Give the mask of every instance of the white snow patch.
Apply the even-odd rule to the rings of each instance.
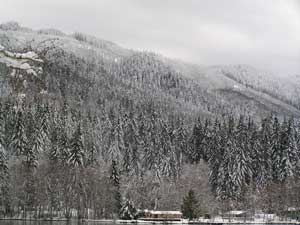
[[[46,90],[42,89],[40,92],[40,94],[47,94],[48,92]]]
[[[11,57],[14,57],[18,59],[27,59],[37,62],[43,63],[43,59],[42,61],[35,52],[29,51],[30,52],[22,53],[9,53],[12,54]]]
[[[19,93],[21,94],[18,94],[18,97],[21,99],[25,98],[27,96],[23,93]]]
[[[43,63],[43,60],[39,58],[37,54],[36,53],[31,51],[24,53],[15,53],[5,50],[1,52],[0,53],[0,62],[13,69],[11,73],[11,76],[15,77],[16,73],[16,69],[26,72],[28,74],[36,76],[44,71],[42,69],[40,66],[38,67],[34,64],[39,63]]]
[[[183,214],[179,211],[163,211],[149,210],[147,210],[143,211],[151,214],[172,214],[181,215]]]
[[[24,63],[20,65],[19,68],[23,70],[27,70],[31,69],[31,67],[28,63]]]
[[[233,88],[235,89],[239,89],[241,88],[237,85],[234,85]]]

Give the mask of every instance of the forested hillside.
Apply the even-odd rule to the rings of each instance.
[[[218,67],[205,68],[174,61],[152,53],[124,49],[110,42],[78,33],[69,36],[57,30],[44,30],[34,31],[14,23],[0,24],[0,82],[1,86],[0,117],[0,164],[1,170],[0,181],[1,214],[7,216],[34,211],[37,217],[54,217],[59,210],[67,217],[71,217],[71,209],[77,209],[80,217],[86,217],[88,209],[92,209],[94,218],[110,218],[118,216],[122,206],[127,198],[139,209],[180,209],[183,197],[190,189],[194,190],[201,204],[200,214],[215,212],[219,209],[252,209],[256,207],[269,212],[279,212],[287,208],[300,206],[299,178],[300,154],[300,129],[298,118],[300,114],[298,96],[289,97],[291,93],[283,91],[257,72],[239,67],[236,71]]]

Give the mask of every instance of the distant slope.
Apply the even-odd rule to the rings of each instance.
[[[40,87],[35,94],[33,86],[43,87],[42,94],[55,99],[66,98],[73,103],[94,108],[113,106],[135,107],[141,104],[155,104],[157,109],[164,113],[173,112],[181,113],[192,116],[214,117],[230,113],[252,115],[258,118],[270,113],[274,113],[284,116],[300,116],[298,95],[294,91],[298,86],[263,73],[249,66],[242,65],[234,66],[227,66],[203,67],[165,58],[159,55],[152,53],[128,50],[108,41],[104,41],[93,37],[78,33],[67,35],[54,29],[50,29],[35,31],[27,28],[23,28],[14,23],[0,25],[0,43],[3,51],[8,51],[13,54],[30,52],[35,53],[44,61],[41,66],[42,72],[37,79],[23,77],[24,71],[18,71],[22,76],[22,82],[27,84],[18,91],[26,95],[36,95],[41,93]],[[0,75],[2,87],[9,93],[18,90],[6,88],[20,81],[20,77],[16,78],[11,77],[12,69],[0,54]]]

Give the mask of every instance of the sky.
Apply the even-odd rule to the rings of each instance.
[[[248,64],[263,70],[285,76],[300,74],[300,0],[0,0],[0,23],[10,21],[17,21],[23,26],[35,29],[46,28],[55,28],[67,33],[81,32],[96,36],[102,39],[112,41],[126,48],[151,51],[170,57],[201,65],[240,64]]]

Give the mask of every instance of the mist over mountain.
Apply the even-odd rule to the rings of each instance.
[[[142,217],[145,209],[164,210],[183,210],[185,218],[189,218],[185,211],[193,201],[194,218],[217,214],[221,211],[241,209],[281,215],[290,207],[300,208],[299,178],[300,164],[300,80],[298,75],[293,79],[286,79],[257,69],[250,65],[230,65],[202,66],[168,58],[153,52],[139,51],[124,48],[114,43],[81,33],[67,34],[55,29],[34,30],[12,22],[0,25],[0,215],[4,218],[69,219],[76,217],[80,219],[113,219],[118,218],[129,220]]]
[[[36,30],[21,27],[16,23],[1,24],[0,40],[3,47],[2,52],[9,51],[13,53],[24,53],[32,51],[45,60],[42,66],[44,72],[33,79],[24,77],[22,82],[31,83],[31,86],[24,88],[20,92],[36,94],[33,90],[38,80],[48,94],[57,98],[66,97],[73,101],[78,101],[83,105],[92,105],[111,92],[104,84],[113,81],[114,94],[116,99],[110,99],[118,102],[120,97],[127,97],[137,104],[142,101],[154,101],[169,109],[175,109],[180,113],[187,113],[192,115],[217,116],[228,113],[249,115],[259,117],[273,113],[283,116],[299,116],[299,82],[295,79],[284,79],[258,70],[248,65],[217,66],[203,67],[169,59],[151,52],[141,52],[122,48],[116,44],[79,33],[68,35],[54,29]],[[7,74],[3,73],[2,82],[5,86],[14,85],[19,82]],[[12,87],[5,95],[15,94]],[[7,65],[2,56],[2,66]]]

